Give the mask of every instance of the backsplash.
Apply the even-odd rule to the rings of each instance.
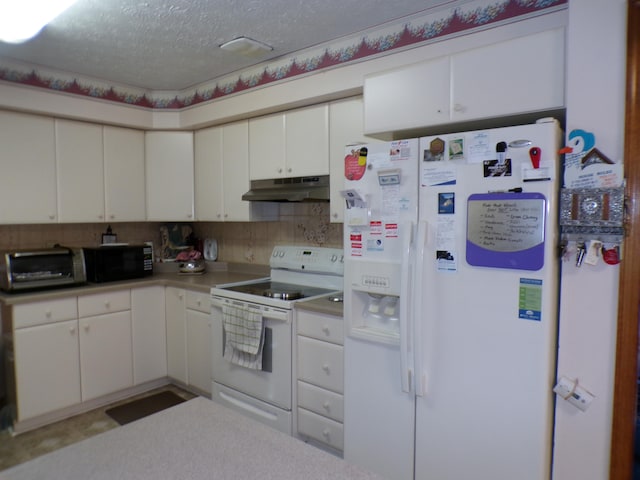
[[[194,229],[197,236],[201,238],[215,238],[218,242],[218,260],[230,263],[249,263],[263,265],[268,265],[271,253],[275,245],[305,245],[326,247],[341,248],[343,231],[342,224],[329,223],[329,203],[282,203],[280,207],[279,221],[271,222],[226,222],[222,223],[214,222],[202,222],[194,224]]]
[[[230,263],[249,263],[261,265],[268,265],[271,252],[274,246],[287,244],[332,247],[342,247],[342,224],[330,224],[329,219],[329,203],[310,203],[306,204],[281,204],[279,221],[271,222],[192,222],[195,235],[199,238],[215,238],[218,242],[218,260]],[[56,244],[72,246],[89,246],[99,244],[108,225],[104,223],[52,224],[0,225],[0,250],[28,249],[48,247]],[[111,223],[113,232],[117,235],[117,242],[140,243],[152,241],[157,251],[160,245],[160,228],[164,223],[151,222]]]

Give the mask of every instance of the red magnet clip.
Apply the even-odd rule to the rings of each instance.
[[[529,153],[532,165],[534,169],[538,169],[540,165],[541,152],[540,148],[536,147],[532,147],[529,151]]]

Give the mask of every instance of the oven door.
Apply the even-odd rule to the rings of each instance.
[[[212,325],[212,376],[213,382],[220,384],[254,398],[288,411],[291,411],[292,365],[292,311],[258,304],[214,296],[212,300],[212,311],[211,315]],[[262,312],[265,339],[263,350],[263,362],[262,370],[254,370],[234,364],[224,359],[224,346],[225,342],[222,311],[222,305],[255,308]]]

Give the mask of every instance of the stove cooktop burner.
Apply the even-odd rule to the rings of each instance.
[[[333,290],[301,285],[267,281],[268,282],[260,282],[223,287],[223,289],[242,293],[246,294],[271,298],[286,301],[296,300],[313,296],[320,295],[331,292]]]
[[[299,299],[304,297],[303,293],[299,291],[293,291],[287,292],[278,290],[268,289],[263,292],[263,296],[271,298],[275,298],[283,300],[294,300]]]

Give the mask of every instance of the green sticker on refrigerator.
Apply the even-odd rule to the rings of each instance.
[[[542,280],[534,279],[520,278],[519,297],[519,318],[528,320],[541,321],[542,293]]]

